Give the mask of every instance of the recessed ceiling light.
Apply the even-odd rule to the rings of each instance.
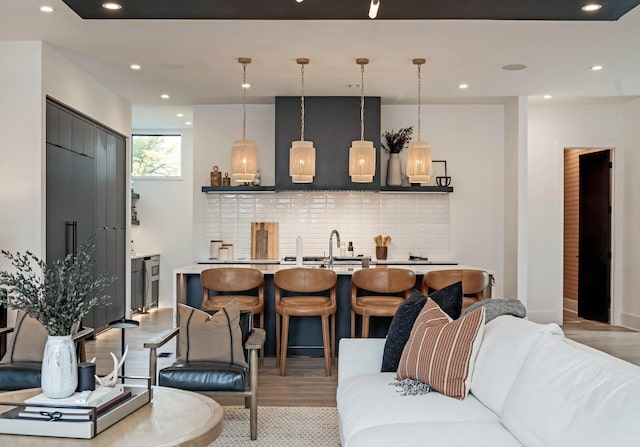
[[[188,121],[184,123],[186,124],[184,125],[190,125],[193,123],[189,121]]]
[[[139,70],[141,69],[141,65],[137,64],[131,64],[130,67],[132,70]]]
[[[468,84],[462,83],[463,84],[459,84],[458,87],[460,89],[466,89],[468,88]]]
[[[503,70],[508,71],[516,71],[523,70],[527,68],[527,66],[523,64],[507,64],[502,67]]]
[[[177,113],[176,116],[178,117],[182,117],[185,115],[182,113]]]
[[[164,99],[168,99],[171,97],[167,94],[161,94],[161,98]]]
[[[109,10],[118,10],[122,9],[122,5],[118,3],[112,2],[107,2],[102,4],[102,7]]]
[[[602,8],[602,5],[600,4],[594,3],[590,3],[581,7],[581,10],[588,12],[591,12],[596,11]]]
[[[296,0],[297,3],[301,3],[304,1],[302,0]]]
[[[249,89],[251,86],[251,84],[249,83],[242,83],[241,86],[243,89]]]
[[[542,97],[545,99],[551,99],[552,97],[552,95],[548,94],[546,94]]]
[[[601,65],[594,65],[589,68],[593,71],[599,71],[603,69],[603,66]]]
[[[44,5],[39,8],[41,12],[48,13],[52,13],[54,10],[54,8],[50,6],[46,5]]]
[[[360,84],[354,83],[350,84],[347,84],[346,87],[351,88],[360,88]]]

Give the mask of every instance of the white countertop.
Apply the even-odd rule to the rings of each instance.
[[[160,256],[160,253],[158,252],[134,252],[136,253],[131,253],[131,259],[137,259],[154,256]]]
[[[247,267],[255,268],[263,272],[263,274],[274,274],[276,271],[295,267],[295,265],[263,264],[231,263],[227,262],[222,264],[194,264],[175,269],[173,271],[175,275],[186,274],[195,274],[199,275],[202,271],[210,268],[231,267]],[[417,274],[424,274],[430,271],[450,269],[472,269],[487,270],[481,267],[464,265],[430,265],[406,264],[402,266],[412,270]],[[334,265],[332,269],[339,275],[351,275],[356,271],[362,269],[362,265]],[[371,265],[371,268],[389,268],[385,265]],[[320,268],[317,266],[305,265],[305,267],[316,268]]]

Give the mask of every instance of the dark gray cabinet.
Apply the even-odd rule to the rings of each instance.
[[[348,170],[349,149],[353,140],[360,140],[360,97],[305,97],[305,140],[313,141],[316,152],[316,174],[312,184],[293,183],[289,174],[289,151],[292,141],[300,140],[300,97],[276,97],[275,116],[275,162],[276,190],[380,190],[380,143],[381,129],[380,118],[381,104],[380,97],[365,97],[364,119],[365,125],[365,140],[372,141],[377,153],[376,172],[373,183],[355,183],[351,181]]]
[[[104,273],[116,279],[106,292],[111,296],[111,304],[92,310],[83,323],[99,330],[105,328],[108,322],[124,317],[126,308],[125,282],[126,187],[126,142],[125,138],[55,101],[48,99],[46,107],[46,219],[47,261],[64,258],[76,245],[84,242],[93,236],[96,247],[96,274]]]
[[[144,294],[145,290],[144,267],[144,263],[143,259],[131,259],[131,306],[132,310],[136,311],[144,307]]]

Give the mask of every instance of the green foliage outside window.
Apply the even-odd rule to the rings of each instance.
[[[181,135],[133,135],[132,140],[132,176],[177,177],[181,176]]]

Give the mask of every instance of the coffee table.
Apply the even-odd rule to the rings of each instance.
[[[14,447],[31,446],[46,447],[79,446],[132,446],[137,447],[150,446],[206,446],[213,442],[222,432],[223,422],[223,408],[211,398],[188,391],[162,387],[153,387],[153,400],[149,403],[121,420],[92,439],[78,439],[0,434],[0,444]],[[40,388],[9,392],[0,394],[0,401],[13,402],[22,402],[26,399],[41,392]]]

